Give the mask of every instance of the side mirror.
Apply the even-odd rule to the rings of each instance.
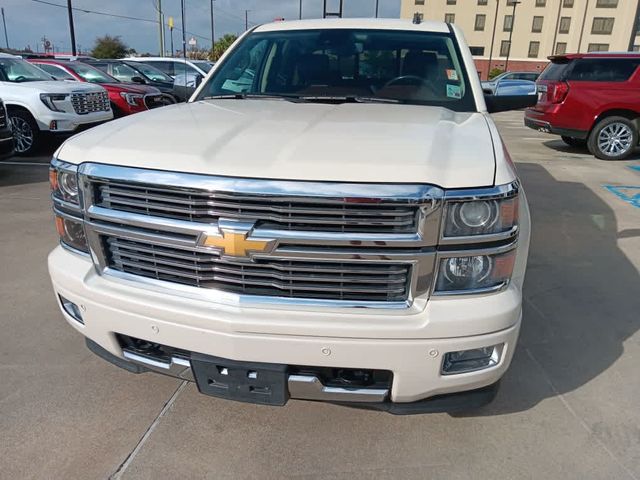
[[[135,76],[131,78],[131,82],[136,83],[142,84],[146,84],[146,82],[143,78],[138,76]]]
[[[196,88],[199,87],[202,82],[204,77],[200,74],[196,74],[195,77],[195,86]]]
[[[512,110],[516,110],[534,106],[537,102],[537,88],[534,82],[526,80],[500,80],[496,86],[494,94],[485,94],[484,97],[488,112],[493,113]]]

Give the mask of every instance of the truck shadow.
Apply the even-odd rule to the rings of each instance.
[[[573,147],[566,144],[560,139],[555,139],[542,142],[544,146],[552,150],[556,151],[560,153],[576,155],[586,155],[597,160],[589,151],[586,146]],[[627,158],[619,161],[625,161],[636,160],[640,159],[640,149],[635,149],[637,150]],[[601,160],[602,162],[606,162],[608,160]]]
[[[624,352],[624,344],[640,327],[640,273],[617,246],[618,238],[638,235],[638,230],[619,233],[614,212],[592,190],[580,183],[557,181],[540,165],[522,163],[517,165],[530,203],[533,225],[528,267],[524,290],[523,323],[518,347],[511,367],[505,376],[496,400],[480,412],[468,412],[470,416],[507,414],[530,409],[543,400],[579,389],[609,369]]]

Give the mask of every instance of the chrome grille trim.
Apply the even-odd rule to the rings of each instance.
[[[80,115],[97,112],[106,111],[110,111],[110,103],[107,91],[101,92],[75,93],[71,93],[71,102],[75,112]]]
[[[441,189],[426,185],[349,184],[238,179],[91,164],[82,164],[79,169],[87,238],[98,273],[153,290],[236,305],[302,309],[322,307],[336,311],[356,307],[380,310],[381,314],[390,308],[403,309],[406,314],[416,313],[426,306],[435,267],[435,248],[438,240],[443,193]],[[276,196],[311,204],[321,201],[338,205],[346,199],[365,199],[415,207],[417,217],[415,231],[407,233],[373,233],[287,230],[261,227],[255,223],[250,235],[251,240],[270,239],[274,245],[269,252],[251,253],[249,258],[240,260],[222,255],[216,248],[202,246],[201,235],[219,235],[221,224],[228,231],[229,225],[240,224],[236,219],[221,218],[217,221],[205,223],[122,211],[98,205],[100,186],[110,181],[122,182],[126,179],[134,183],[146,182],[170,191],[185,189],[215,192],[217,201],[224,196],[216,193],[221,191],[237,198],[262,198],[266,202]],[[104,243],[113,237],[120,248],[113,252]],[[251,274],[251,282],[243,282],[240,272]],[[126,248],[127,242],[138,242],[135,248]],[[162,257],[162,262],[153,263],[153,257]],[[357,282],[361,276],[372,281]]]
[[[0,102],[0,128],[4,128],[6,127],[8,123],[6,109],[3,102],[1,100]]]

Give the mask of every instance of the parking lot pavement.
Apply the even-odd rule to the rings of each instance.
[[[521,174],[532,210],[533,232],[525,292],[524,323],[518,350],[495,403],[474,414],[451,416],[444,414],[404,417],[293,400],[283,409],[226,402],[198,394],[194,385],[150,374],[135,376],[111,366],[88,352],[80,336],[67,326],[56,308],[46,272],[46,254],[56,243],[49,206],[46,166],[0,164],[0,242],[4,267],[0,271],[1,326],[0,345],[2,381],[0,385],[0,478],[113,478],[138,479],[181,478],[278,478],[299,476],[309,478],[564,478],[640,479],[640,376],[637,369],[640,352],[640,212],[629,187],[640,186],[639,158],[624,162],[604,162],[522,126],[522,112],[498,114],[499,127]]]

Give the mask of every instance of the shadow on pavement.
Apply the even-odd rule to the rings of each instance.
[[[640,274],[617,245],[619,236],[638,235],[638,230],[628,230],[619,235],[614,212],[596,195],[582,183],[556,181],[542,166],[534,164],[518,164],[518,170],[526,190],[532,213],[532,233],[528,267],[524,290],[523,324],[519,343],[513,363],[503,380],[497,399],[480,412],[469,412],[469,416],[506,414],[527,410],[545,399],[576,390],[609,369],[624,352],[624,342],[640,328]]]
[[[595,159],[591,154],[587,148],[586,145],[584,146],[573,147],[565,144],[562,140],[558,139],[556,140],[550,140],[543,142],[543,145],[550,149],[561,153],[572,154],[578,154],[591,156]],[[636,150],[633,154],[623,160],[616,160],[619,161],[623,161],[636,160],[640,159],[640,150]],[[612,160],[601,160],[604,162]]]

